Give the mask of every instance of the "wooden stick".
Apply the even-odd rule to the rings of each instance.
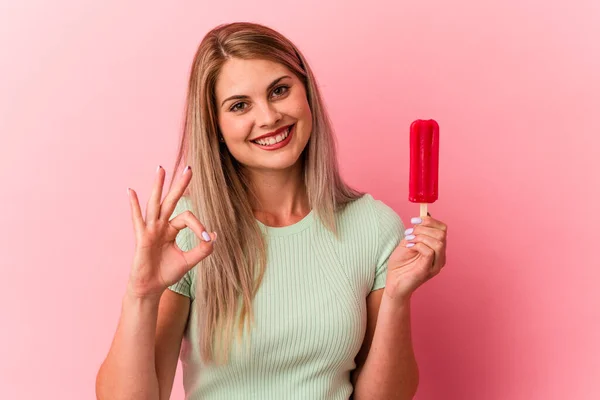
[[[426,217],[428,214],[427,208],[428,204],[426,203],[420,203],[420,217]]]

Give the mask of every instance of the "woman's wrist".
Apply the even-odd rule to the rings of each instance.
[[[158,294],[153,294],[139,295],[133,291],[128,287],[124,296],[123,297],[123,302],[129,305],[136,306],[136,307],[149,308],[158,307],[162,293]]]
[[[386,299],[394,304],[399,307],[404,307],[409,306],[412,298],[412,293],[398,294],[397,291],[389,285],[387,283],[384,289],[384,293],[383,298]]]

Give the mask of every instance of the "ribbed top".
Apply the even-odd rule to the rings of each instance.
[[[170,289],[192,299],[189,319],[184,336],[180,357],[183,367],[185,393],[188,400],[283,399],[348,399],[353,390],[349,374],[355,367],[354,359],[362,344],[366,327],[366,298],[371,291],[383,288],[385,283],[387,259],[402,238],[404,227],[398,215],[389,207],[367,194],[336,215],[336,221],[339,232],[338,238],[325,228],[312,212],[295,224],[284,227],[269,227],[257,221],[267,238],[267,266],[263,281],[254,301],[255,323],[247,345],[234,343],[229,363],[225,366],[205,365],[200,359],[197,320],[197,303],[194,299],[196,283],[195,267]],[[184,250],[188,250],[194,241],[193,234],[187,227],[177,236],[177,243]],[[175,215],[189,208],[190,203],[184,198],[178,205]]]
[[[268,236],[286,236],[300,232],[311,227],[314,222],[314,212],[312,209],[303,219],[291,225],[282,227],[271,227],[264,224],[260,221],[256,220],[262,231]]]

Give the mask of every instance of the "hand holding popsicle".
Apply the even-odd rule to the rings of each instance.
[[[442,222],[431,217],[427,211],[428,204],[434,203],[438,198],[439,138],[439,126],[435,120],[416,120],[410,126],[410,158],[409,201],[420,204],[420,216],[412,219],[413,226],[405,231],[403,239],[390,256],[388,263],[388,271],[384,293],[399,304],[403,304],[411,298],[413,292],[425,282],[439,273],[446,263],[446,240],[447,226]]]
[[[410,299],[414,291],[424,283],[439,273],[446,263],[446,246],[447,224],[428,216],[412,219],[414,226],[406,230],[403,239],[392,253],[387,263],[388,271],[384,293],[399,304],[403,304]]]

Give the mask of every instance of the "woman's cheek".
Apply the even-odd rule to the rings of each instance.
[[[226,118],[222,121],[221,126],[221,130],[224,136],[230,139],[243,141],[247,139],[251,132],[251,123],[248,118],[244,118],[244,116],[241,116],[235,119],[231,118]]]

